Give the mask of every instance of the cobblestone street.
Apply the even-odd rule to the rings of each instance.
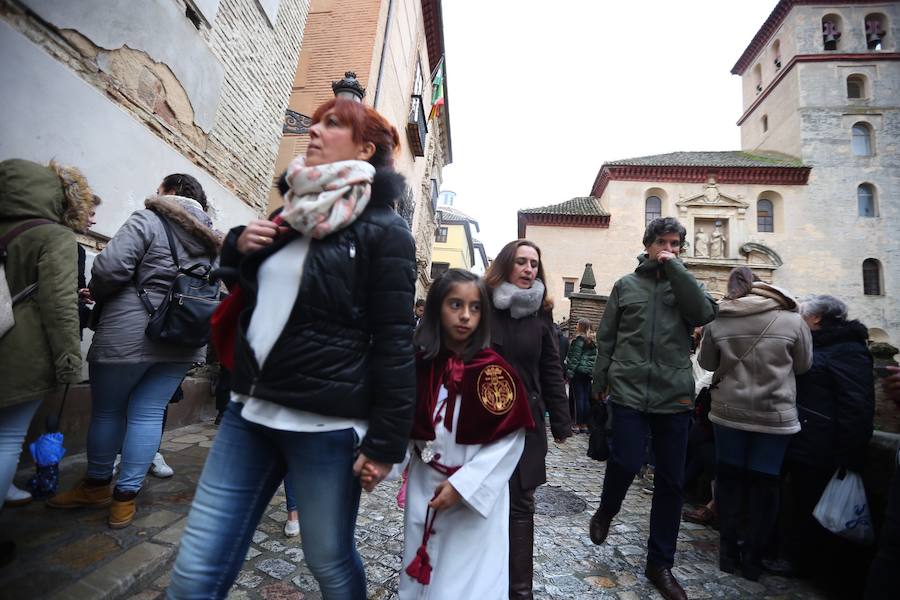
[[[106,526],[106,510],[59,511],[47,509],[39,501],[22,508],[5,508],[0,517],[0,530],[19,544],[19,559],[0,573],[0,599],[46,598],[87,600],[107,598],[150,600],[162,597],[197,478],[216,431],[210,422],[166,432],[162,450],[177,475],[167,481],[150,477],[139,499],[137,519],[131,527],[113,531]],[[540,490],[535,541],[535,597],[543,599],[595,598],[632,600],[660,598],[643,575],[650,496],[642,492],[639,482],[633,485],[605,546],[593,547],[587,535],[587,523],[599,500],[603,466],[585,457],[586,436],[580,435],[561,446],[550,443],[549,468],[550,482]],[[229,599],[316,599],[321,597],[311,574],[305,565],[301,540],[284,538],[281,527],[286,519],[283,492],[279,490],[259,525],[244,566]],[[675,573],[692,598],[767,598],[788,600],[823,597],[806,582],[766,576],[757,584],[717,571],[717,533],[701,526],[682,523]],[[363,494],[357,528],[358,547],[366,565],[370,598],[395,599],[402,552],[402,513],[393,501],[399,483],[382,484],[374,494]],[[64,459],[63,486],[71,485],[83,474],[85,457],[81,455]]]

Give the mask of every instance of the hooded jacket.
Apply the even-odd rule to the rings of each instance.
[[[797,379],[798,390],[797,401],[801,430],[791,441],[787,456],[788,460],[831,472],[840,465],[859,472],[864,468],[868,444],[872,436],[875,400],[873,360],[867,346],[868,330],[860,321],[844,321],[812,332],[813,355],[812,368]]]
[[[149,339],[145,334],[149,316],[136,291],[135,284],[145,289],[154,308],[160,304],[174,281],[177,271],[169,247],[164,227],[157,214],[167,219],[171,226],[182,267],[198,263],[211,264],[215,262],[220,246],[220,235],[211,228],[211,222],[194,215],[182,205],[177,196],[154,196],[146,200],[145,208],[132,214],[93,262],[89,287],[98,305],[99,319],[87,358],[89,362],[118,363],[194,362],[204,360],[205,348],[186,348]]]
[[[612,402],[643,412],[656,413],[676,413],[692,410],[695,394],[690,356],[693,328],[711,322],[717,314],[718,306],[678,258],[661,263],[649,260],[647,254],[638,256],[639,264],[635,271],[619,279],[614,285],[597,332],[597,356],[593,377],[593,392],[602,392],[608,388]]]
[[[352,224],[321,239],[312,239],[303,270],[299,291],[288,321],[261,367],[245,335],[256,303],[258,272],[263,261],[301,234],[293,230],[278,237],[272,245],[244,257],[237,251],[237,240],[244,228],[240,226],[230,231],[223,246],[222,267],[236,270],[244,299],[236,340],[233,391],[285,406],[324,415],[368,420],[369,427],[360,452],[378,462],[399,463],[405,456],[415,403],[415,359],[412,337],[416,273],[414,241],[407,225],[394,209],[395,200],[402,195],[405,184],[403,176],[384,168],[375,173],[369,205]]]
[[[702,368],[714,371],[710,419],[713,423],[745,431],[779,434],[792,434],[800,430],[797,412],[795,374],[805,373],[810,367],[812,359],[812,343],[809,329],[798,313],[796,302],[781,290],[764,282],[755,282],[749,295],[733,300],[721,300],[717,319],[704,328],[698,360]]]
[[[77,244],[74,231],[86,231],[93,205],[92,192],[79,170],[51,163],[49,167],[25,160],[13,159],[0,162],[0,237],[21,223],[33,219],[47,219],[60,223],[35,227],[17,236],[9,245],[5,269],[8,284],[13,295],[36,281],[39,290],[14,308],[15,325],[0,341],[0,409],[42,396],[60,384],[76,383],[80,380],[81,366],[77,293]]]
[[[574,341],[570,344],[565,363],[566,365],[566,376],[569,380],[576,374],[591,376],[595,365],[597,353],[597,349],[595,341],[586,337],[585,335],[578,335]]]

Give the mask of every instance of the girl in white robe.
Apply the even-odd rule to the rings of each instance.
[[[508,597],[509,525],[508,483],[524,447],[525,429],[534,426],[523,387],[513,369],[489,347],[488,318],[480,309],[489,307],[487,290],[478,277],[466,271],[453,268],[432,285],[426,304],[426,312],[416,332],[415,343],[423,349],[417,364],[417,408],[408,458],[409,471],[404,524],[405,538],[399,593],[401,600],[423,599],[452,600],[475,598],[482,600],[504,600]],[[363,468],[363,481],[374,475]],[[398,465],[393,471],[400,472],[405,465]],[[431,530],[426,534],[426,520]]]

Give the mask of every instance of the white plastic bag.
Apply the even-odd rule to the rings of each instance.
[[[842,469],[838,469],[828,484],[814,510],[813,515],[820,524],[831,532],[858,543],[868,544],[874,542],[874,533],[862,479],[859,474],[846,470],[841,478]]]

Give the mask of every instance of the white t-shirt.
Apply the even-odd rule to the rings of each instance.
[[[246,336],[261,369],[289,319],[298,295],[304,267],[310,244],[310,237],[303,236],[290,242],[263,262],[259,268],[257,302],[249,324]],[[273,402],[233,392],[230,399],[244,405],[241,416],[248,421],[278,430],[301,432],[327,432],[353,428],[361,440],[367,431],[368,421],[329,416],[287,407]]]

